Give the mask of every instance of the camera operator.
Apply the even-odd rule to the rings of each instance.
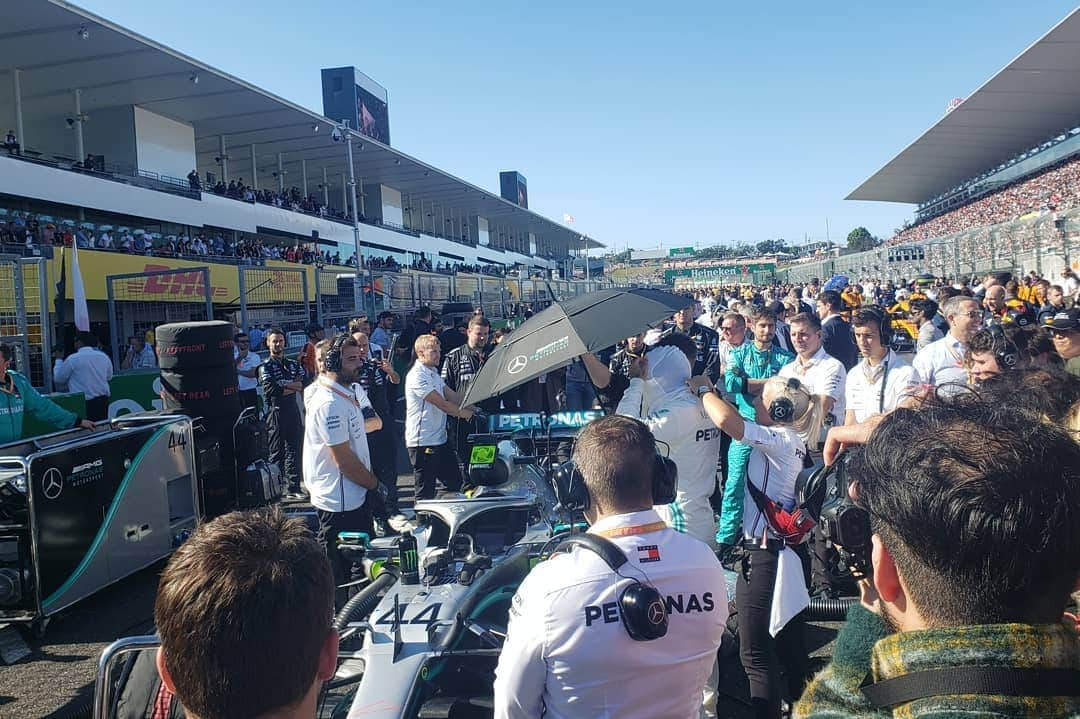
[[[368,442],[373,469],[382,487],[371,508],[375,518],[376,526],[384,536],[394,532],[388,521],[400,515],[397,500],[397,454],[399,445],[390,398],[392,387],[400,384],[401,379],[388,360],[384,350],[373,345],[365,333],[358,331],[350,333],[360,349],[361,364],[356,381],[367,395],[376,414],[382,421],[380,429],[369,432]]]
[[[448,441],[446,425],[448,415],[470,421],[475,411],[470,407],[460,408],[462,396],[447,386],[438,371],[441,352],[438,339],[427,333],[417,338],[412,346],[417,358],[408,373],[405,384],[406,414],[405,443],[414,472],[415,500],[431,499],[435,497],[437,481],[441,481],[448,491],[455,492],[461,489],[462,476],[454,451]]]
[[[1072,435],[1049,421],[1041,407],[1033,413],[992,396],[984,400],[967,391],[951,397],[939,396],[916,410],[901,408],[883,417],[865,445],[846,458],[848,493],[854,501],[836,519],[847,546],[867,548],[853,553],[853,562],[866,567],[862,606],[850,610],[829,666],[811,682],[796,708],[795,717],[928,717],[935,716],[1075,717],[1080,711],[1080,641],[1075,628],[1060,621],[1080,569],[1080,445]],[[841,520],[850,513],[859,521]]]
[[[363,361],[357,341],[345,334],[328,341],[323,339],[312,354],[313,364],[316,353],[321,354],[323,369],[311,386],[315,387],[307,397],[307,417],[304,434],[303,455],[304,478],[319,521],[319,541],[325,550],[333,568],[336,583],[340,585],[352,578],[353,573],[337,550],[337,534],[342,531],[359,531],[374,535],[368,491],[377,489],[378,481],[372,470],[367,434],[381,429],[382,423],[363,390],[355,383]]]
[[[586,535],[606,545],[610,554],[627,562],[616,570],[593,549],[577,546],[535,566],[520,586],[512,602],[507,636],[495,675],[495,715],[497,719],[609,717],[690,719],[699,715],[702,687],[715,661],[727,616],[722,567],[704,544],[668,528],[652,508],[657,444],[646,426],[635,419],[614,415],[595,420],[583,429],[575,444],[573,458],[588,497],[585,514],[591,525]],[[634,641],[629,633],[644,616],[626,613],[625,593],[655,588],[657,601],[637,606],[643,611],[659,610],[664,601],[669,612],[667,633],[649,641]]]
[[[332,626],[334,585],[329,565],[301,519],[289,519],[279,509],[229,513],[202,524],[174,553],[161,575],[153,612],[161,646],[157,653],[157,667],[165,687],[180,700],[189,719],[227,719],[235,717],[273,717],[277,719],[309,719],[315,716],[321,685],[333,677],[337,667],[338,637]],[[152,716],[170,716],[159,691]]]
[[[744,419],[734,406],[722,399],[705,377],[694,377],[689,384],[692,390],[703,395],[704,408],[714,424],[742,445],[752,449],[746,468],[740,545],[744,551],[736,587],[736,604],[739,610],[740,659],[749,680],[755,719],[779,719],[782,699],[799,697],[807,671],[807,654],[803,621],[792,618],[808,605],[809,553],[801,542],[805,529],[795,534],[791,524],[783,525],[783,516],[793,512],[795,503],[795,482],[802,469],[807,450],[801,435],[817,436],[826,413],[820,399],[809,394],[797,379],[775,377],[766,382],[761,393],[769,427]],[[781,684],[781,665],[785,671],[787,687]]]

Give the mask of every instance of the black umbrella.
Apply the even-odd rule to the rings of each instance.
[[[520,385],[544,373],[566,365],[583,353],[601,350],[669,319],[673,313],[691,304],[692,300],[663,291],[647,289],[608,289],[585,294],[563,302],[556,303],[531,318],[504,339],[468,386],[464,399],[464,404],[475,404]]]

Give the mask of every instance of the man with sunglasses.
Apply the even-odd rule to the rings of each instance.
[[[1049,323],[1049,327],[1055,349],[1065,362],[1065,367],[1068,372],[1076,376],[1080,376],[1080,308],[1073,308],[1056,313]]]
[[[983,314],[977,299],[964,296],[958,296],[947,299],[942,306],[942,311],[949,324],[949,331],[943,338],[928,345],[918,352],[912,363],[922,380],[927,384],[937,387],[947,384],[965,385],[967,381],[964,358],[968,343],[972,337],[982,326]]]
[[[243,333],[237,333],[235,337],[234,359],[238,377],[238,383],[240,398],[245,408],[256,407],[258,399],[258,368],[262,361],[261,357],[251,350],[251,342],[249,336]]]

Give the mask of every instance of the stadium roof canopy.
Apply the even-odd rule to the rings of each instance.
[[[216,171],[220,135],[226,138],[230,177],[250,177],[251,145],[255,145],[259,170],[277,170],[277,153],[283,153],[288,185],[300,185],[301,160],[307,160],[309,191],[322,180],[322,167],[336,180],[348,170],[344,144],[331,141],[333,121],[62,0],[4,0],[0,42],[0,105],[11,104],[10,70],[19,68],[25,122],[47,121],[55,124],[73,113],[72,89],[80,87],[82,112],[92,119],[94,112],[132,104],[194,127],[198,171]],[[532,232],[571,249],[604,247],[593,239],[394,149],[354,132],[362,151],[354,141],[356,176],[366,184],[385,184],[407,196],[435,203],[456,217],[483,216],[492,224],[519,233]],[[317,67],[312,69],[312,82],[321,82]],[[82,27],[89,33],[84,40],[80,33]]]
[[[1078,8],[990,79],[851,193],[846,199],[917,203],[928,201],[993,167],[1059,134],[1080,124],[1080,12]]]

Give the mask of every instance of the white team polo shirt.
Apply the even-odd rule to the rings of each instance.
[[[241,361],[236,361],[236,368],[239,370],[248,370],[257,369],[262,362],[262,358],[254,352],[249,350],[245,358]],[[259,381],[257,377],[248,377],[238,374],[238,387],[240,391],[244,391],[257,389],[259,385]],[[239,360],[239,351],[234,349],[234,359]]]
[[[743,437],[739,442],[753,449],[748,459],[746,479],[784,509],[790,511],[795,507],[795,481],[803,468],[803,460],[806,453],[806,445],[792,427],[778,426],[764,427],[745,420]],[[747,487],[744,493],[742,525],[745,539],[761,539],[768,526],[767,520],[756,504]]]
[[[360,508],[366,499],[367,489],[343,476],[328,447],[347,442],[360,461],[370,470],[371,462],[364,422],[363,409],[372,407],[368,397],[357,384],[347,389],[324,377],[309,386],[310,392],[306,398],[306,418],[302,458],[304,482],[310,494],[311,504],[318,509],[333,512],[341,512]]]
[[[832,413],[836,425],[843,425],[845,414],[845,389],[847,373],[842,363],[828,354],[822,346],[806,363],[797,358],[780,369],[778,376],[785,378],[796,378],[810,393],[831,397],[834,401]],[[803,438],[808,444],[817,445],[817,438]]]
[[[845,392],[847,410],[852,411],[857,422],[862,422],[871,416],[892,411],[904,399],[921,383],[918,372],[902,358],[893,351],[889,350],[882,363],[872,369],[865,358],[848,373]]]
[[[938,387],[950,383],[966,385],[968,377],[963,365],[966,348],[965,344],[954,338],[950,332],[941,339],[931,343],[918,352],[913,361],[913,366],[923,382]]]
[[[405,447],[438,446],[447,442],[446,420],[447,414],[423,398],[433,391],[444,397],[445,383],[436,368],[429,368],[418,360],[409,371],[405,383],[406,414],[405,435]]]

